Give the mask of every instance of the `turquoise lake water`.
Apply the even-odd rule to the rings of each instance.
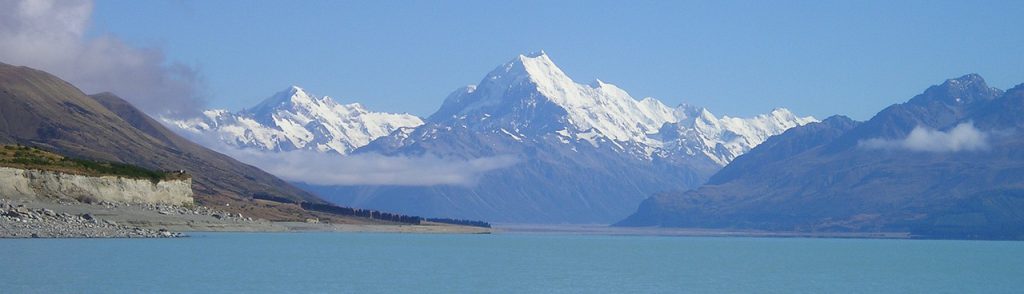
[[[615,236],[532,234],[441,235],[349,233],[195,233],[188,239],[52,239],[0,240],[0,293],[483,293],[870,293],[887,292],[910,293],[1021,293],[1024,289],[1024,242],[909,240]]]

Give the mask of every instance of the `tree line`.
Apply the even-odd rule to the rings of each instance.
[[[344,207],[331,204],[320,204],[294,200],[260,192],[252,195],[253,199],[267,200],[282,203],[299,204],[301,208],[307,210],[333,214],[337,215],[362,217],[393,222],[409,224],[420,224],[424,220],[437,223],[441,223],[457,225],[491,228],[491,226],[488,222],[472,220],[445,218],[425,218],[366,209],[360,209],[348,207]]]
[[[300,203],[300,205],[303,209],[346,216],[355,216],[387,221],[410,224],[420,224],[423,218],[416,216],[411,216],[365,209],[359,209],[347,207],[343,207],[329,204],[320,204],[305,202]]]
[[[446,218],[427,218],[426,220],[431,222],[451,224],[458,225],[480,227],[487,228],[491,228],[491,226],[488,222],[475,220],[456,219]]]

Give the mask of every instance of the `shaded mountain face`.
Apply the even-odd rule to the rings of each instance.
[[[397,114],[368,111],[359,103],[341,104],[326,96],[320,97],[310,94],[295,85],[268,98],[253,108],[233,113],[225,110],[216,109],[204,111],[202,117],[180,120],[164,119],[169,123],[191,134],[208,137],[234,147],[270,151],[309,150],[342,154],[347,154],[377,138],[384,136],[399,128],[420,126],[422,122],[421,118],[408,114]]]
[[[323,203],[320,199],[252,166],[247,165],[183,139],[123,100],[109,93],[87,96],[70,84],[44,72],[25,67],[18,67],[0,63],[0,143],[9,144],[15,143],[36,146],[74,157],[126,163],[156,170],[185,170],[194,177],[193,188],[198,201],[206,203],[225,203],[247,198],[257,193],[265,193],[289,199]],[[284,216],[271,213],[267,217]]]
[[[425,187],[391,186],[307,187],[339,204],[396,211],[419,215],[476,219],[500,222],[551,223],[608,223],[625,217],[648,193],[695,187],[723,165],[764,140],[789,128],[815,121],[812,117],[798,117],[783,108],[752,118],[716,117],[706,109],[685,105],[670,108],[652,97],[638,100],[616,86],[600,81],[587,85],[575,83],[542,52],[518,57],[490,72],[479,84],[462,88],[452,93],[438,110],[419,127],[399,129],[356,150],[354,154],[377,153],[392,156],[415,156],[428,155],[459,160],[512,155],[519,159],[516,165],[482,174],[476,186],[441,185]]]
[[[888,107],[863,124],[839,116],[792,129],[770,139],[734,161],[713,176],[706,185],[692,191],[662,193],[645,200],[636,212],[618,224],[625,226],[661,226],[707,228],[782,230],[833,232],[908,232],[922,237],[1013,239],[1024,239],[1024,150],[1024,140],[1020,133],[1024,116],[1024,84],[1005,92],[987,86],[979,75],[967,75],[930,88],[905,103]]]

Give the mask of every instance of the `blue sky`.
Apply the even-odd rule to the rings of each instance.
[[[750,115],[781,107],[820,117],[838,113],[864,120],[887,105],[900,102],[945,79],[972,72],[982,74],[992,86],[1006,89],[1024,80],[1024,1],[989,2],[983,1],[723,1],[424,1],[97,1],[87,33],[91,36],[113,35],[133,45],[161,50],[168,60],[194,66],[207,84],[208,106],[235,110],[252,105],[292,84],[346,103],[359,101],[373,110],[429,115],[439,107],[444,97],[457,87],[476,83],[489,71],[519,54],[542,49],[577,82],[585,83],[597,78],[618,85],[638,98],[652,96],[673,105],[684,102],[707,107],[718,115]]]

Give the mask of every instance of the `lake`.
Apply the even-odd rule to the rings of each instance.
[[[441,235],[362,233],[192,233],[190,238],[172,239],[44,239],[0,240],[0,293],[281,293],[389,293],[402,292],[425,293],[785,293],[873,293],[877,292],[958,293],[1019,293],[1024,287],[1024,242],[911,240],[630,236],[543,234]]]

